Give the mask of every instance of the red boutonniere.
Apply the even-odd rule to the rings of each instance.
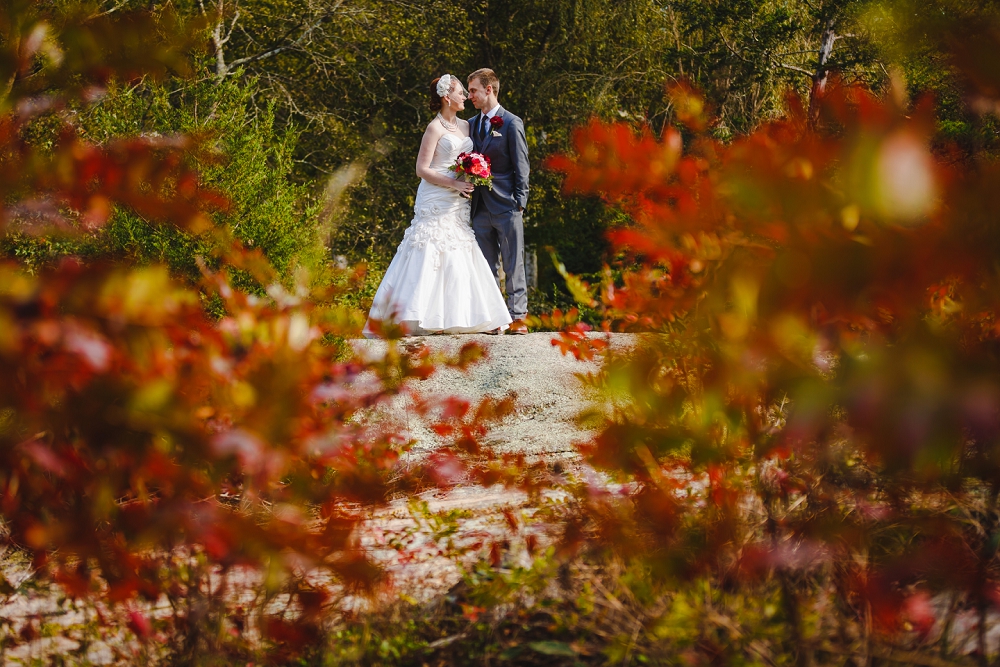
[[[503,119],[497,115],[490,118],[490,124],[492,129],[496,130],[502,127],[504,123]]]

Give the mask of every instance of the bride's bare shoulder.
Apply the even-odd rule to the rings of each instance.
[[[438,123],[436,118],[426,125],[424,136],[438,137],[444,133],[445,129]]]

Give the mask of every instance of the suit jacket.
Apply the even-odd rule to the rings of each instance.
[[[484,186],[477,186],[472,196],[472,214],[483,204],[493,215],[526,207],[529,188],[529,168],[528,153],[523,122],[519,117],[506,110],[501,106],[495,116],[503,119],[503,125],[496,129],[487,126],[486,136],[481,142],[479,138],[480,124],[483,117],[481,113],[475,117],[471,130],[475,151],[490,157],[493,179],[493,187],[491,191]]]

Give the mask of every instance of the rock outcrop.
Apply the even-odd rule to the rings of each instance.
[[[529,456],[556,460],[576,455],[573,444],[585,435],[576,424],[576,416],[597,398],[585,389],[578,376],[598,370],[599,361],[581,362],[570,356],[564,356],[552,343],[555,333],[533,333],[519,336],[449,335],[407,338],[398,344],[411,351],[425,345],[434,352],[453,354],[471,340],[485,347],[488,356],[465,371],[442,368],[415,387],[425,396],[456,396],[474,403],[487,396],[499,398],[512,394],[516,396],[516,412],[491,431],[487,440],[498,453],[521,452]],[[411,399],[402,396],[387,408],[382,416],[402,425],[418,442],[413,451],[417,454],[439,445],[440,439],[414,416]],[[372,358],[385,354],[387,342],[374,340],[362,340],[354,342],[355,348]],[[634,340],[634,336],[611,333],[611,345],[628,347]]]

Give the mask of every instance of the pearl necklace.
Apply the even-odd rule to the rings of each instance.
[[[443,117],[440,113],[437,116],[437,118],[443,127],[447,130],[453,132],[458,129],[458,125],[457,121],[451,124],[447,123]]]

